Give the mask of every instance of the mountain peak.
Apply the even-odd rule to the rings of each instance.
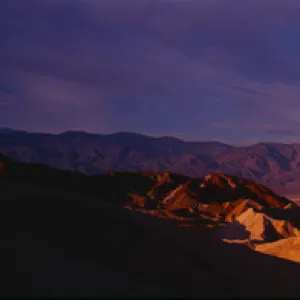
[[[0,134],[16,133],[21,133],[19,132],[26,133],[26,131],[24,130],[18,130],[10,128],[8,128],[2,127],[4,128],[0,128]]]
[[[219,188],[230,188],[235,189],[237,185],[238,184],[234,182],[234,180],[233,176],[231,176],[221,173],[211,173],[206,176],[205,176],[203,184],[202,182],[202,187],[206,187],[208,185],[206,184],[211,184],[215,185]],[[239,179],[239,181],[240,183],[241,179]]]

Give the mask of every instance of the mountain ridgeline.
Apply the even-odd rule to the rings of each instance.
[[[58,190],[75,193],[87,197],[93,197],[105,202],[154,216],[158,218],[170,220],[181,226],[196,227],[218,228],[223,239],[230,242],[238,241],[253,248],[257,246],[262,247],[263,242],[266,246],[270,242],[276,242],[293,238],[297,244],[300,225],[300,208],[285,197],[279,196],[263,185],[241,178],[221,173],[210,174],[202,178],[190,178],[186,176],[165,172],[111,172],[107,174],[90,176],[77,172],[59,170],[36,164],[15,162],[8,158],[0,156],[0,167],[1,185],[12,184],[21,184],[32,193],[31,185],[36,185],[40,188],[47,188],[53,191]],[[295,260],[300,262],[300,255],[292,255],[279,252],[277,256]],[[257,242],[256,236],[260,236],[258,246]],[[19,196],[24,196],[24,190]],[[14,195],[18,194],[17,190]]]
[[[300,144],[261,143],[245,147],[236,147],[217,142],[185,142],[175,138],[167,137],[155,138],[133,133],[119,133],[108,135],[89,134],[84,132],[75,132],[71,131],[56,135],[52,134],[30,133],[5,129],[1,129],[0,134],[0,153],[19,161],[39,163],[53,168],[77,171],[90,175],[105,173],[112,171],[166,171],[192,177],[203,177],[210,173],[218,172],[240,177],[259,182],[267,186],[279,194],[297,198],[300,192]]]
[[[41,164],[16,162],[7,157],[0,155],[0,175],[3,182],[21,182],[24,184],[30,184],[32,183],[51,188],[61,188],[100,197],[104,200],[122,205],[130,204],[139,207],[158,209],[164,208],[172,210],[186,210],[191,212],[199,207],[199,203],[208,204],[218,203],[222,207],[224,203],[231,202],[241,199],[251,199],[266,207],[284,208],[288,205],[297,206],[292,202],[284,197],[277,195],[268,188],[260,184],[244,179],[233,176],[220,173],[209,174],[203,178],[193,178],[168,172],[156,172],[152,171],[142,172],[111,172],[107,174],[90,176],[81,173],[76,171],[68,171],[51,168]]]
[[[31,297],[58,296],[249,296],[298,296],[300,291],[298,280],[300,273],[300,208],[285,197],[279,196],[263,185],[238,177],[221,173],[213,173],[201,178],[193,178],[168,172],[110,172],[106,174],[89,176],[76,171],[59,170],[42,165],[31,163],[17,162],[0,154],[0,231],[2,247],[0,247],[0,296],[27,296]]]

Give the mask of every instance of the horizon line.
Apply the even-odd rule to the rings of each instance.
[[[222,141],[214,140],[188,140],[180,138],[170,135],[152,135],[147,133],[143,133],[130,131],[119,131],[108,133],[90,132],[83,130],[69,130],[58,132],[32,131],[21,129],[16,129],[9,127],[0,127],[0,133],[7,132],[21,132],[31,134],[40,134],[57,135],[61,135],[69,133],[79,133],[91,135],[106,136],[110,136],[120,134],[132,134],[154,139],[160,139],[167,138],[176,140],[185,143],[216,143],[232,147],[240,148],[253,146],[261,144],[276,144],[287,145],[300,144],[296,142],[288,143],[272,141],[260,141],[255,143],[245,144],[234,144]]]

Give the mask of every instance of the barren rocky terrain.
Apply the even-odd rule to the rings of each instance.
[[[185,142],[175,138],[168,137],[154,138],[134,133],[119,133],[108,135],[89,134],[84,132],[66,132],[59,135],[30,133],[5,129],[1,129],[0,134],[0,153],[20,161],[40,163],[54,168],[79,171],[91,175],[116,171],[167,171],[193,177],[203,177],[210,173],[219,172],[245,178],[264,184],[276,192],[296,200],[300,200],[300,144],[262,143],[241,147],[237,147],[217,142]]]
[[[98,176],[88,176],[78,173],[56,170],[40,165],[15,162],[2,156],[0,160],[1,249],[0,296],[215,296],[299,296],[300,292],[298,281],[300,270],[298,251],[299,247],[299,208],[286,198],[277,195],[267,188],[244,179],[219,173],[196,179],[165,172],[121,173],[116,172]]]

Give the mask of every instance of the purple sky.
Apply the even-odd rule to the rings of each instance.
[[[247,144],[262,141],[300,142],[300,0],[80,0],[0,0],[0,126],[42,132],[61,132],[67,130],[82,130],[90,132],[107,133],[119,131],[131,131],[154,135],[170,135],[187,140],[217,140],[235,144]]]

